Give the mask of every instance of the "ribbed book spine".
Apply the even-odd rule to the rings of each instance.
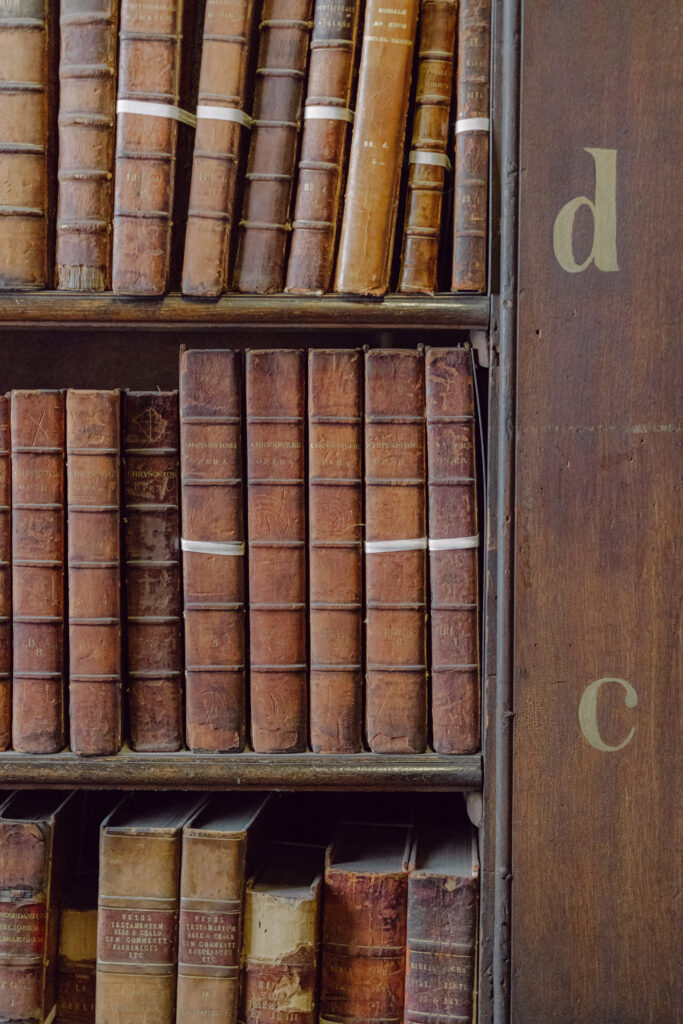
[[[97,907],[73,907],[65,905],[61,910],[58,966],[57,1009],[55,1024],[95,1024],[97,930]]]
[[[7,750],[11,743],[11,680],[12,658],[11,576],[11,474],[10,427],[10,395],[0,395],[0,750]]]

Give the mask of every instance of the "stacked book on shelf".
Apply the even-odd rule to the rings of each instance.
[[[389,290],[428,295],[440,290],[486,292],[487,262],[490,0],[343,0],[245,0],[184,3],[180,0],[15,0],[0,4],[0,289],[114,290],[115,294],[161,296],[171,287],[191,296],[216,296],[226,291],[257,293],[383,295]]]

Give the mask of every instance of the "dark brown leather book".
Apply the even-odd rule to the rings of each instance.
[[[442,204],[445,183],[452,169],[447,153],[448,144],[458,0],[421,0],[418,71],[412,138],[410,152],[399,288],[400,292],[433,294],[437,288]]]
[[[426,387],[428,474],[431,654],[431,710],[433,746],[437,752],[455,754],[471,753],[479,749],[480,723],[480,688],[478,622],[478,529],[476,481],[474,387],[471,351],[460,348],[430,348],[426,354]]]
[[[250,624],[250,700],[253,749],[259,752],[300,752],[306,749],[307,732],[306,581],[306,540],[305,435],[305,361],[301,350],[248,351],[246,357],[247,448]]]
[[[283,290],[287,237],[290,227],[289,219],[304,87],[313,0],[264,0],[259,31],[259,45],[254,96],[252,134],[249,151],[234,282],[235,291],[262,293],[279,292]]]
[[[58,752],[65,744],[64,560],[65,538],[65,397],[62,391],[13,391],[11,397],[12,471],[12,583],[13,631],[12,736],[14,749],[34,753]]]
[[[168,283],[178,121],[172,114],[179,101],[182,0],[159,0],[141,3],[137,0],[122,0],[117,108],[112,288],[118,294],[163,295]]]
[[[120,393],[116,391],[69,390],[66,397],[68,538],[69,683],[71,749],[79,755],[116,754],[122,742],[120,570]]]
[[[412,828],[400,825],[346,823],[340,825],[326,859],[323,922],[320,1024],[365,1024],[369,1021],[381,1021],[387,1024],[401,1024],[403,1019],[408,872],[411,867]]]
[[[254,0],[220,0],[206,5],[189,205],[186,231],[182,283],[182,293],[193,295],[218,295],[226,290],[229,276],[237,182],[241,151],[250,119],[245,112],[245,90],[254,15]]]
[[[0,234],[0,289],[24,289],[45,288],[48,283],[48,174],[50,49],[48,0],[0,0],[0,67],[2,71],[2,89],[0,93],[0,216],[2,227]]]
[[[312,751],[324,753],[356,752],[362,750],[362,641],[363,623],[362,534],[362,388],[363,356],[359,350],[310,350],[308,367],[309,453],[310,734]]]
[[[242,442],[241,358],[238,352],[219,350],[185,350],[180,361],[181,482],[186,692],[186,739],[191,751],[237,751],[243,748],[245,737],[246,704],[245,687],[245,583]]]
[[[388,288],[396,223],[419,0],[408,0],[399,7],[385,5],[383,0],[368,0],[365,11],[365,23],[360,64],[358,90],[335,280],[335,292],[355,294],[383,295]]]
[[[457,1021],[470,1022],[473,1018],[475,966],[479,886],[479,865],[476,836],[471,826],[464,826],[459,830],[421,831],[417,838],[414,869],[409,876],[406,945],[406,967],[405,1024],[450,1024]]]
[[[10,399],[9,395],[0,395],[0,750],[7,750],[11,743],[11,681],[12,659],[11,574],[11,482]]]
[[[350,126],[353,122],[352,101],[357,33],[361,4],[360,0],[318,0],[315,6],[310,59],[293,223],[287,270],[286,291],[299,294],[322,294],[331,288]]]
[[[409,350],[373,349],[365,354],[365,464],[366,690],[366,734],[371,751],[384,753],[412,753],[425,751],[427,740],[426,597],[425,421],[424,358],[421,348]]]
[[[60,0],[59,129],[58,199],[56,241],[56,285],[59,289],[83,291],[109,290],[111,279],[111,252],[116,85],[117,1],[111,0]]]
[[[487,284],[487,218],[488,196],[490,47],[491,0],[460,0],[458,36],[456,120],[455,127],[455,214],[452,284],[452,291],[486,292]]]
[[[180,574],[178,392],[136,392],[128,391],[123,396],[124,436],[124,507],[126,582],[128,715],[130,746],[136,751],[175,751],[183,746],[182,676],[183,672]]]

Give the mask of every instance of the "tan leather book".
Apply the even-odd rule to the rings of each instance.
[[[102,823],[100,837],[96,1001],[96,1024],[170,1024],[175,1018],[179,893],[182,830],[207,797],[191,793],[137,793],[128,797]]]
[[[26,289],[45,288],[48,284],[48,179],[50,43],[48,0],[0,0],[0,65],[3,87],[0,93],[0,216],[2,228],[0,232],[0,289]]]
[[[116,89],[116,60],[118,3],[113,0],[61,0],[59,16],[60,25],[58,198],[56,240],[56,286],[60,289],[82,291],[109,290],[111,279],[111,257]]]
[[[488,197],[490,60],[491,0],[460,0],[458,36],[456,121],[455,130],[455,213],[452,283],[452,291],[485,292],[487,287],[487,221]]]
[[[179,429],[177,392],[127,392],[123,395],[125,571],[126,580],[128,720],[131,749],[145,751],[175,751],[183,746],[182,676],[183,672],[181,601],[179,501]]]
[[[153,2],[121,0],[119,74],[117,102],[112,287],[118,294],[163,295],[168,285],[178,120],[164,114],[164,107],[177,107],[179,101],[182,0],[157,0]],[[131,112],[130,104],[140,104],[148,113]]]
[[[7,750],[11,743],[11,680],[12,658],[11,577],[11,482],[10,399],[9,395],[0,395],[0,750]]]
[[[68,540],[69,682],[71,750],[80,755],[113,754],[119,750],[122,742],[120,566],[120,395],[118,391],[68,390],[66,398]]]
[[[419,0],[404,0],[398,5],[385,5],[383,0],[367,0],[355,116],[335,278],[335,291],[352,294],[383,295],[388,289],[396,223]]]
[[[226,290],[229,278],[237,182],[242,150],[246,148],[250,120],[245,111],[245,87],[253,32],[254,0],[220,0],[206,5],[198,98],[198,116],[195,136],[182,277],[182,292],[191,295],[218,295]]]
[[[313,0],[264,0],[259,29],[259,43],[253,109],[253,120],[240,225],[239,241],[233,287],[240,292],[271,293],[283,290],[291,201],[302,106]]]
[[[420,18],[417,85],[408,177],[402,251],[398,290],[407,293],[433,294],[438,287],[438,270],[442,217],[442,202],[445,184],[453,171],[448,156],[448,144],[458,0],[422,0]]]
[[[362,511],[362,388],[363,358],[361,350],[309,350],[308,365],[309,449],[309,576],[310,624],[310,734],[312,751],[322,753],[356,752],[362,750],[362,644],[363,620]]]
[[[425,423],[424,360],[422,349],[372,349],[365,353],[365,514],[366,642],[366,735],[371,751],[384,753],[412,753],[425,751],[427,740],[426,599]]]
[[[342,193],[353,113],[352,106],[356,48],[361,0],[318,0],[315,6],[310,59],[290,249],[287,267],[286,291],[298,294],[321,294],[329,290],[332,282]]]
[[[245,686],[245,543],[243,503],[241,354],[227,350],[189,350],[181,353],[180,370],[181,482],[186,694],[186,739],[191,751],[241,751],[245,740],[246,703]]]
[[[217,1024],[235,1024],[239,1004],[240,966],[244,888],[250,864],[259,849],[268,820],[266,809],[269,796],[237,792],[215,796],[183,829],[181,870],[176,1024],[193,1024],[198,1019],[209,1019]]]
[[[79,889],[68,894],[61,909],[58,960],[57,1011],[55,1024],[94,1024],[95,1018],[97,936],[97,874],[91,879],[79,879]]]
[[[471,351],[463,348],[429,348],[426,353],[426,389],[428,472],[431,662],[431,716],[432,742],[436,752],[454,754],[472,753],[479,749],[480,719],[479,629],[478,624],[478,529],[476,473],[474,387]]]
[[[250,623],[250,704],[253,749],[259,752],[298,752],[305,750],[307,741],[306,550],[305,423],[305,363],[302,351],[282,349],[246,352],[247,451]]]
[[[58,752],[65,742],[65,664],[64,631],[65,592],[64,578],[65,524],[65,399],[63,391],[18,391],[11,393],[12,472],[12,587],[13,627],[12,739],[14,749],[34,753]]]

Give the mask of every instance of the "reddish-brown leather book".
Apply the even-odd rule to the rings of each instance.
[[[403,1017],[408,873],[411,867],[412,828],[403,825],[341,824],[326,858],[323,924],[320,1024],[366,1024],[370,1021],[381,1021],[385,1024],[401,1024]]]
[[[306,579],[306,504],[304,444],[305,364],[301,350],[247,351],[246,366],[247,452],[250,622],[250,705],[253,749],[259,752],[300,752],[306,749],[307,732]]]
[[[245,582],[242,441],[241,360],[238,352],[218,350],[189,350],[182,353],[180,365],[181,484],[186,693],[186,737],[189,748],[198,751],[239,751],[244,746],[246,711],[245,680]]]
[[[137,0],[122,0],[117,108],[112,287],[117,294],[163,295],[168,283],[178,121],[163,108],[179,106],[182,0],[159,0],[153,3],[141,3]],[[131,104],[143,106],[148,113],[131,112]]]
[[[22,289],[45,288],[48,283],[48,177],[50,49],[48,0],[3,0],[0,4],[0,66],[3,86],[0,95],[0,289]]]
[[[13,391],[11,397],[12,471],[12,580],[13,636],[12,736],[14,749],[35,753],[58,752],[65,744],[64,560],[65,536],[64,508],[65,490],[65,397],[62,391]]]
[[[455,212],[452,291],[486,292],[487,284],[487,228],[489,137],[490,37],[491,15],[491,0],[460,0],[458,38],[456,119],[455,128]]]
[[[11,743],[11,686],[12,652],[11,644],[12,632],[11,603],[11,468],[10,433],[10,395],[0,395],[0,750],[7,750]]]
[[[406,946],[406,984],[404,1021],[408,1024],[443,1024],[456,1021],[470,1022],[473,1018],[475,965],[479,885],[479,865],[476,836],[470,826],[464,826],[459,830],[421,831],[416,841],[415,866],[409,877]]]
[[[356,752],[362,750],[362,638],[363,602],[362,557],[362,386],[363,358],[360,350],[310,350],[308,367],[309,453],[310,734],[312,751],[324,753]]]
[[[120,567],[120,393],[116,391],[69,390],[66,397],[68,540],[69,682],[71,748],[77,755],[116,754],[122,742]]]
[[[283,290],[287,237],[290,227],[289,219],[304,87],[313,0],[264,0],[259,31],[259,45],[254,96],[252,134],[249,151],[234,282],[235,291],[262,293],[278,292]]]
[[[367,351],[365,365],[365,469],[366,685],[366,731],[371,751],[385,753],[412,753],[425,751],[427,738],[426,599],[425,423],[424,360],[422,348],[401,350],[377,349]]]
[[[426,354],[426,376],[428,475],[431,654],[431,718],[433,747],[438,753],[470,754],[479,749],[480,723],[480,688],[478,622],[478,544],[475,442],[474,388],[471,351],[460,348],[430,348]]]
[[[106,290],[110,287],[116,85],[117,1],[109,0],[62,0],[60,6],[59,129],[58,199],[56,241],[56,284],[58,289],[90,291]]]
[[[400,292],[433,294],[437,287],[443,188],[452,168],[447,155],[457,14],[457,0],[422,0],[418,54],[418,71],[412,139],[410,152],[399,288]]]
[[[252,35],[254,0],[223,0],[206,5],[199,85],[197,116],[182,278],[182,293],[193,295],[218,295],[227,289],[237,182],[242,144],[250,119],[245,113],[245,87]]]
[[[357,34],[361,0],[318,0],[315,7],[307,90],[290,249],[287,267],[286,291],[301,294],[320,294],[330,290],[334,266],[340,209],[350,128],[353,121],[352,98]]]
[[[130,746],[136,751],[174,751],[181,748],[183,741],[182,677],[183,671],[180,572],[179,485],[178,479],[179,437],[178,392],[128,392],[123,397],[124,432],[124,509],[126,580],[128,719]]]
[[[368,0],[365,11],[365,21],[349,167],[335,278],[335,292],[356,294],[383,295],[388,288],[396,223],[419,0],[408,0],[398,8],[385,5],[383,0]]]

